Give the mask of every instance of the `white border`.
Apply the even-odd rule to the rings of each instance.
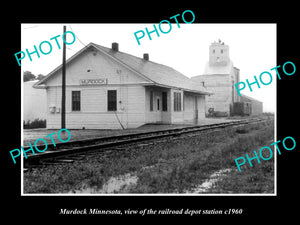
[[[24,194],[23,186],[24,186],[23,178],[24,178],[23,170],[24,162],[23,151],[21,154],[21,191],[21,196],[76,196],[74,197],[81,196],[111,196],[115,197],[124,196],[175,196],[179,197],[184,196],[198,196],[196,197],[205,196],[277,196],[277,152],[274,144],[274,165],[275,163],[274,172],[274,193],[255,193],[251,194],[247,193],[243,194],[238,193],[238,194],[210,194],[179,194],[181,193],[176,194],[172,193],[156,194],[66,194],[50,194],[52,193],[44,194]],[[23,99],[24,95],[23,76],[22,66],[21,68],[21,105],[21,144],[23,145],[24,138],[23,121]],[[274,135],[275,143],[277,140],[277,79],[273,79],[275,80],[275,107],[276,109],[274,115]],[[278,30],[277,27],[277,23],[270,23],[276,25],[276,65],[278,65],[277,58],[277,34]],[[21,30],[21,25],[20,28]]]

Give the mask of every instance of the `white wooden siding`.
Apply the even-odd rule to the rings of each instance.
[[[80,86],[76,87],[66,87],[66,127],[72,129],[81,129],[84,127],[87,129],[107,129],[122,128],[118,121],[117,116],[122,124],[125,128],[130,128],[139,126],[145,123],[145,117],[144,113],[145,99],[144,100],[145,92],[143,86],[130,85],[125,87],[115,86],[105,87],[107,86],[93,87]],[[47,101],[49,106],[55,106],[60,109],[61,107],[61,87],[50,87],[47,91]],[[117,90],[117,112],[107,112],[107,90]],[[48,108],[47,117],[47,128],[60,128],[61,112],[51,113]],[[71,105],[72,103],[71,95],[72,91],[80,91],[81,95],[81,111],[72,111]]]
[[[133,73],[128,69],[109,58],[105,56],[99,51],[95,52],[91,50],[84,52],[76,58],[67,64],[66,71],[67,69],[66,78],[66,85],[79,85],[79,79],[108,79],[108,85],[115,84],[127,84],[144,83],[145,81],[143,78]],[[61,86],[61,70],[58,70],[47,82],[47,86]]]

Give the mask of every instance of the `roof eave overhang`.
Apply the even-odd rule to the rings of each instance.
[[[196,93],[204,95],[212,95],[213,93],[205,91],[192,90],[186,89],[182,89],[187,92]]]
[[[42,84],[38,84],[38,82],[32,86],[33,88],[40,89],[46,89],[49,87],[46,85]]]
[[[142,85],[146,86],[154,86],[166,88],[173,89],[179,89],[184,91],[187,92],[195,93],[205,95],[212,95],[213,93],[205,91],[201,91],[197,90],[188,89],[180,87],[171,86],[157,83],[149,83],[145,84]]]

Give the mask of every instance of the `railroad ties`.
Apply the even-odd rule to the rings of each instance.
[[[24,167],[26,172],[27,168],[47,166],[55,164],[72,163],[77,160],[81,160],[90,155],[102,153],[108,154],[109,152],[122,151],[127,150],[129,145],[133,144],[140,147],[152,145],[156,143],[168,141],[168,138],[176,138],[174,139],[192,137],[198,135],[203,132],[207,132],[232,126],[241,126],[247,124],[259,123],[267,121],[260,119],[245,119],[243,120],[239,120],[215,124],[206,125],[190,126],[181,128],[177,128],[155,131],[130,134],[99,138],[87,139],[65,143],[60,143],[56,144],[56,147],[48,145],[48,150],[42,153],[34,154],[27,154],[28,159],[24,159]],[[30,147],[24,147],[25,150]],[[39,148],[43,149],[43,145]]]

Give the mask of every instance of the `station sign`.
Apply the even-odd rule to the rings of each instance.
[[[80,85],[103,85],[107,84],[107,79],[81,79],[80,81]]]

